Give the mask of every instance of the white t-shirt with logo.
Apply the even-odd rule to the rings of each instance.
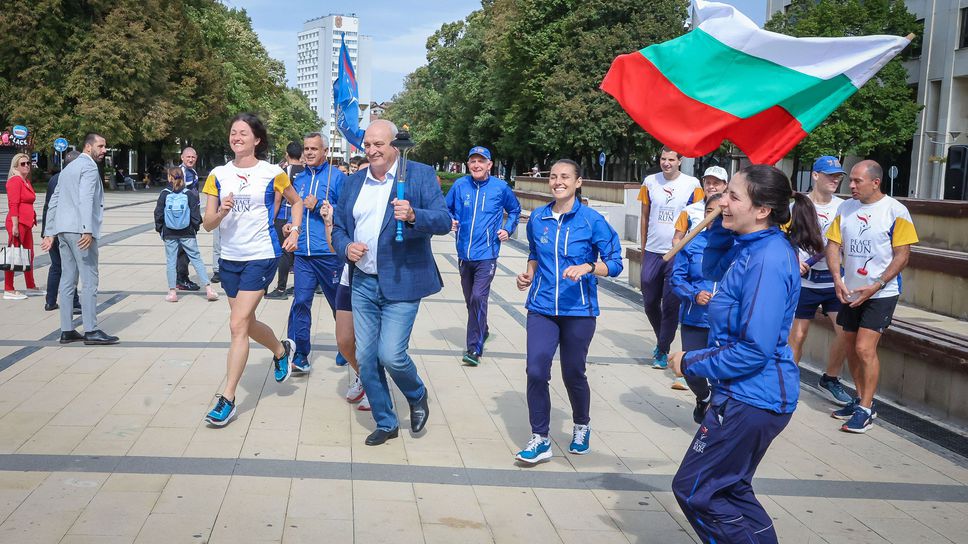
[[[672,240],[675,230],[675,225],[680,213],[686,206],[703,200],[704,196],[700,181],[696,178],[682,173],[674,180],[670,181],[668,181],[661,172],[647,176],[644,180],[637,199],[644,204],[650,204],[650,212],[648,220],[648,230],[645,250],[654,253],[666,253],[672,246]]]
[[[274,193],[283,191],[292,184],[282,168],[260,160],[254,167],[240,169],[231,162],[213,169],[206,180],[203,190],[205,194],[218,198],[219,202],[231,193],[234,201],[233,209],[222,220],[218,228],[221,239],[221,259],[233,261],[248,261],[275,258],[281,255],[281,242],[278,238],[274,226],[273,216]]]
[[[901,203],[889,196],[885,196],[873,204],[863,204],[858,200],[852,199],[841,204],[827,233],[827,239],[841,244],[843,253],[844,280],[849,291],[874,284],[874,279],[882,275],[893,259],[893,248],[918,243],[918,237],[909,212]],[[871,298],[886,298],[899,295],[901,290],[901,278],[899,274],[874,294]]]
[[[823,236],[826,233],[833,222],[838,210],[844,199],[833,196],[828,204],[820,204],[813,202],[816,209],[820,231]],[[801,280],[801,287],[816,289],[827,289],[835,287],[833,282],[815,282],[808,279],[805,275]],[[817,262],[811,268],[811,270],[818,271],[830,271],[825,258],[822,255]],[[801,261],[806,261],[813,256],[799,248],[798,255]]]
[[[692,231],[705,217],[705,213],[706,205],[704,200],[700,200],[685,207],[680,213],[675,223],[674,230],[678,232],[687,233]]]

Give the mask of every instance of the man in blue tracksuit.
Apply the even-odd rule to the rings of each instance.
[[[470,175],[457,179],[445,198],[457,235],[457,248],[461,280],[468,316],[466,339],[466,350],[463,356],[463,362],[474,367],[479,364],[484,342],[488,336],[487,317],[487,308],[490,286],[494,276],[501,242],[506,241],[516,228],[521,208],[512,190],[505,181],[489,175],[492,167],[491,154],[487,148],[476,146],[471,149],[468,155],[468,167]]]
[[[294,253],[294,299],[291,307],[288,326],[288,335],[296,344],[296,353],[292,360],[293,371],[307,372],[311,369],[310,350],[311,309],[316,288],[321,287],[330,306],[335,313],[335,296],[342,266],[341,260],[334,254],[327,228],[327,221],[331,226],[332,217],[331,210],[338,202],[345,175],[326,161],[328,146],[328,137],[319,133],[310,133],[304,140],[305,168],[292,181],[295,190],[303,200],[305,212],[303,227],[299,233],[298,247]]]

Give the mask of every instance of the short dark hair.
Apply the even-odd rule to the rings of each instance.
[[[665,153],[672,152],[676,153],[677,157],[677,159],[682,159],[683,155],[677,151],[676,151],[668,146],[663,145],[658,156],[661,157],[661,155]]]
[[[759,207],[767,207],[771,209],[769,220],[770,224],[777,226],[786,224],[790,221],[791,215],[789,206],[793,193],[789,179],[783,172],[776,168],[768,165],[750,165],[739,171],[747,179],[748,194],[753,205]]]
[[[85,135],[82,145],[82,149],[90,145],[94,145],[98,138],[105,139],[102,135],[96,132],[90,132]]]
[[[871,160],[867,167],[867,173],[871,178],[872,180],[877,179],[883,180],[883,169],[880,164],[875,161]]]
[[[286,148],[286,152],[289,157],[298,158],[302,156],[303,150],[303,145],[300,143],[295,141],[291,141]]]
[[[349,164],[352,165],[357,166],[357,167],[364,162],[364,158],[360,156],[355,156],[350,159]]]
[[[74,148],[73,150],[69,151],[64,155],[63,160],[63,165],[65,166],[77,158],[82,154]]]
[[[259,142],[256,146],[255,153],[256,157],[260,159],[264,159],[269,148],[269,142],[267,130],[265,126],[259,117],[253,113],[243,112],[233,117],[229,124],[229,131],[231,131],[231,126],[236,122],[240,121],[244,122],[248,125]]]

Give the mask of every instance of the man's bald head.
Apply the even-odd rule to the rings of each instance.
[[[880,199],[881,193],[880,187],[883,174],[883,169],[876,161],[870,160],[863,160],[854,165],[851,169],[850,174],[850,188],[852,197],[866,204],[874,202]]]
[[[382,119],[378,119],[373,121],[372,121],[366,130],[366,134],[373,132],[391,141],[396,137],[398,130],[395,124],[388,120]]]
[[[366,130],[364,138],[364,150],[368,160],[371,174],[378,179],[382,179],[397,160],[399,153],[389,144],[396,138],[397,128],[391,121],[380,119],[372,122]]]

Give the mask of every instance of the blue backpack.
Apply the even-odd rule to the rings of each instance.
[[[166,199],[164,215],[165,226],[171,230],[183,230],[189,226],[191,214],[189,208],[188,197],[185,192],[174,193],[170,191]]]

